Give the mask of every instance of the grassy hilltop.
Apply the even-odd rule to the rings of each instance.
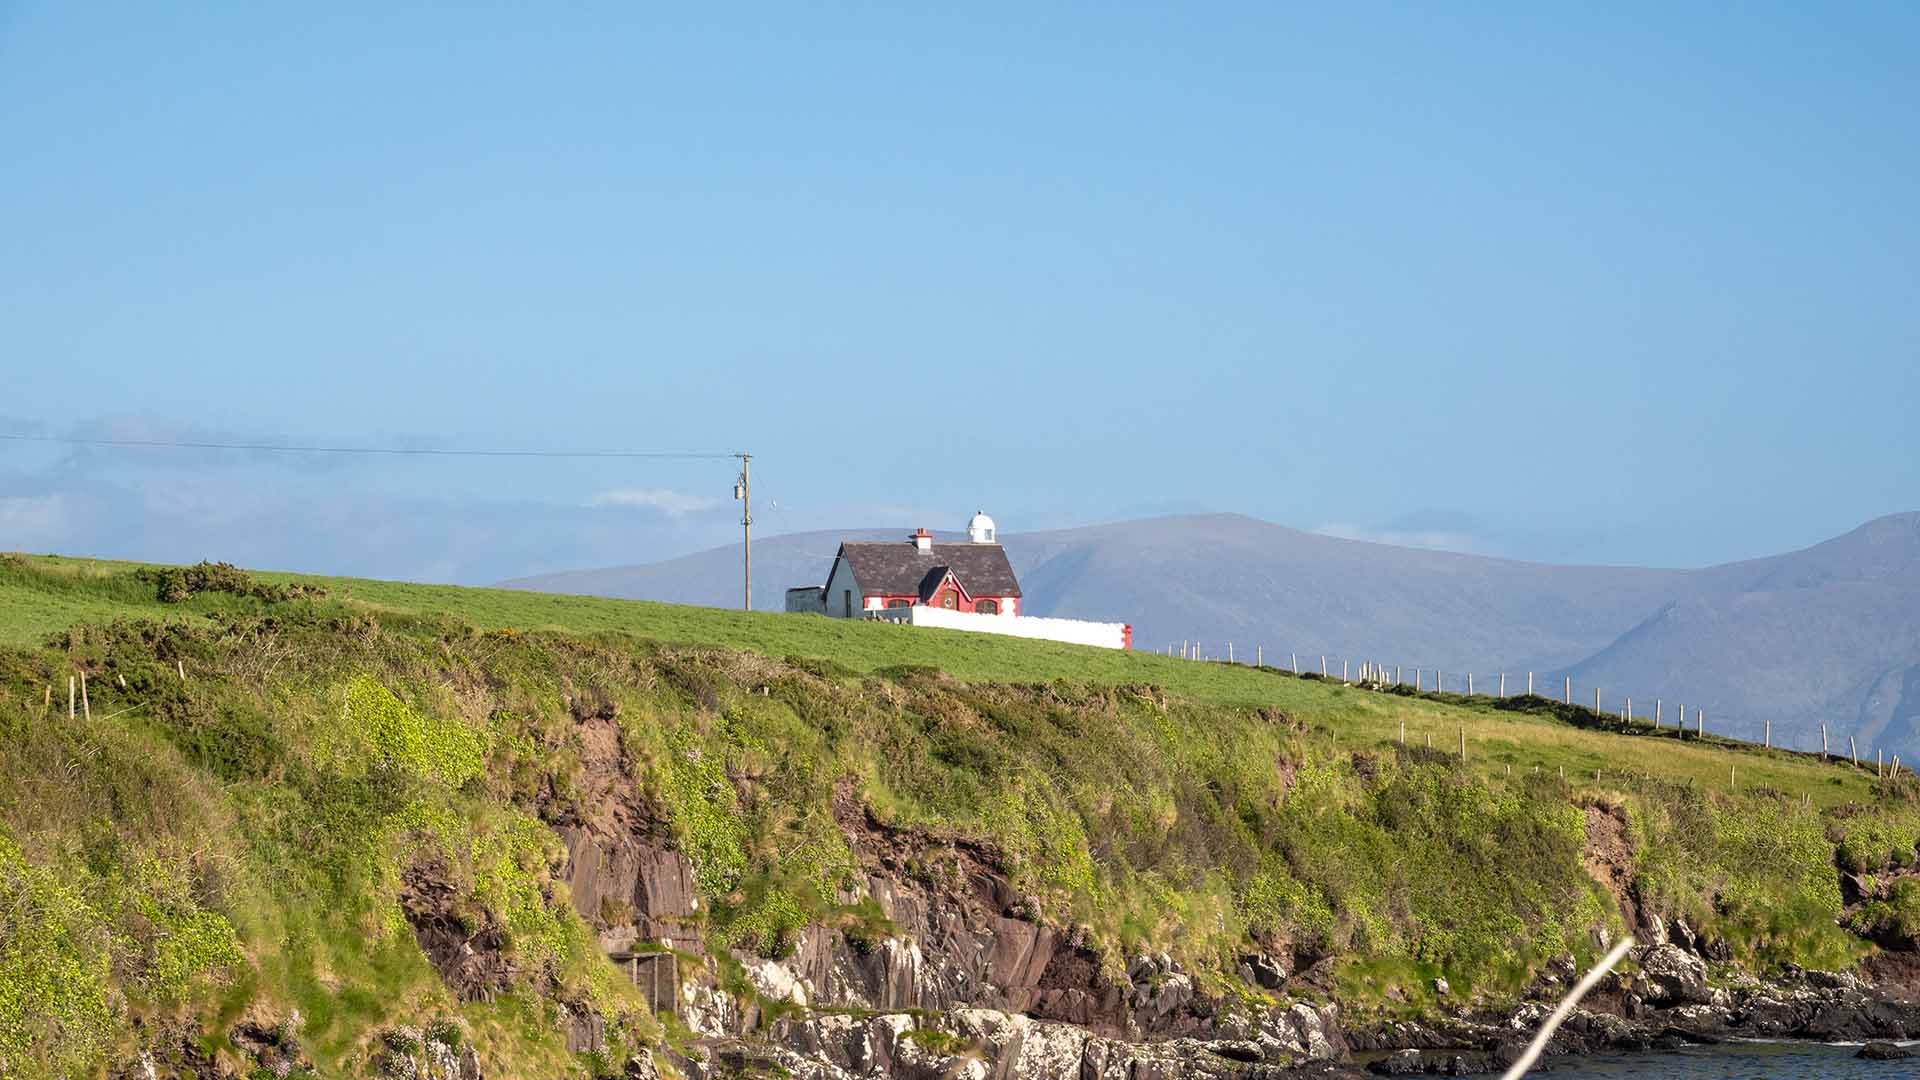
[[[1260,995],[1234,977],[1235,957],[1253,949],[1327,961],[1296,992],[1337,997],[1355,1011],[1418,1011],[1436,973],[1462,993],[1501,998],[1554,956],[1591,953],[1590,926],[1622,923],[1617,898],[1588,872],[1595,815],[1624,822],[1624,872],[1637,903],[1703,928],[1754,969],[1785,962],[1836,968],[1871,959],[1881,941],[1920,930],[1920,895],[1845,907],[1838,870],[1880,874],[1913,864],[1920,827],[1911,784],[1808,757],[1636,728],[1537,698],[1502,701],[1372,691],[1278,671],[879,624],[477,589],[0,555],[0,1075],[93,1075],[163,1029],[188,1031],[216,1056],[236,1021],[300,1019],[301,1039],[324,1075],[360,1075],[388,1024],[458,1025],[498,1076],[591,1075],[612,1058],[566,1054],[559,1032],[568,1013],[596,1010],[627,1045],[683,1037],[646,1011],[567,900],[554,825],[592,814],[607,779],[588,768],[587,722],[614,718],[622,776],[695,865],[711,945],[778,956],[810,922],[871,936],[890,932],[869,904],[845,903],[859,869],[832,814],[836,795],[855,794],[890,824],[983,843],[1052,921],[1084,925],[1108,964],[1148,948],[1171,950],[1221,995]],[[463,922],[501,932],[513,962],[512,990],[489,1001],[457,1001],[415,944],[401,901],[410,873],[427,864],[454,884]],[[92,717],[67,718],[67,676],[85,670]]]

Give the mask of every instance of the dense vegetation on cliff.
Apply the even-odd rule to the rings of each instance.
[[[989,853],[1044,920],[1080,928],[1104,963],[1167,949],[1223,996],[1266,994],[1237,975],[1242,955],[1276,955],[1308,974],[1283,992],[1336,998],[1356,1010],[1419,1010],[1440,973],[1460,996],[1510,994],[1549,959],[1593,951],[1591,929],[1638,917],[1618,900],[1686,919],[1753,965],[1847,966],[1920,924],[1920,897],[1899,888],[1870,905],[1845,905],[1838,871],[1895,875],[1913,863],[1920,826],[1910,784],[1799,756],[1634,729],[1538,699],[1466,700],[1353,688],[1279,672],[883,625],[453,588],[0,556],[0,834],[0,1075],[92,1075],[180,1032],[217,1058],[235,1024],[293,1025],[322,1075],[362,1074],[391,1025],[438,1025],[478,1048],[493,1078],[605,1070],[624,1046],[680,1039],[604,956],[588,913],[570,903],[558,830],[620,804],[691,858],[712,950],[778,956],[809,923],[876,940],[891,929],[860,896],[860,864],[835,809],[856,801],[886,825]],[[447,923],[498,948],[455,981],[422,947]],[[608,1051],[569,1055],[563,1032],[589,1013],[609,1021]],[[83,672],[86,701],[68,718],[67,681]]]

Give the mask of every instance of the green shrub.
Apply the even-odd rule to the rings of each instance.
[[[76,1076],[87,1074],[108,1045],[116,1026],[110,1001],[110,933],[102,918],[71,890],[29,864],[8,836],[0,833],[0,1075],[23,1076],[42,1074]]]
[[[134,578],[152,586],[156,598],[165,603],[182,603],[202,593],[220,593],[278,603],[293,599],[322,597],[326,595],[325,587],[305,583],[271,584],[260,582],[250,574],[228,563],[204,561],[191,567],[160,567],[135,571]]]
[[[356,676],[347,684],[342,718],[345,731],[354,746],[363,746],[371,755],[370,766],[416,777],[435,779],[456,789],[480,774],[486,760],[481,737],[457,719],[425,715],[405,704],[375,678],[364,674]]]

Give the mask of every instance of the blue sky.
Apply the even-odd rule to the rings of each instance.
[[[1694,565],[1799,547],[1915,504],[1920,471],[1920,206],[1920,10],[1910,5],[1014,5],[928,13],[877,6],[449,6],[0,4],[0,430],[17,433],[400,445],[754,451],[763,530],[917,524],[954,527],[983,505],[1011,532],[1176,511],[1233,510],[1298,527],[1544,560]],[[728,462],[362,461],[0,444],[0,547],[466,580],[675,555],[734,535]]]

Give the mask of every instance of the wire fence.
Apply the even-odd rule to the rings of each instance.
[[[1766,749],[1847,762],[1858,768],[1871,768],[1881,778],[1920,774],[1883,748],[1860,745],[1856,733],[1837,734],[1823,721],[1813,729],[1782,730],[1783,740],[1776,740],[1773,720],[1728,722],[1718,717],[1719,731],[1710,725],[1706,708],[1660,697],[1640,697],[1576,683],[1571,675],[1528,671],[1479,673],[1354,659],[1329,654],[1275,653],[1270,657],[1264,645],[1254,645],[1251,654],[1230,642],[1209,654],[1196,639],[1167,645],[1165,655],[1187,660],[1253,666],[1365,688],[1464,701],[1474,699],[1551,704],[1591,725],[1669,733],[1675,738],[1754,744]]]

